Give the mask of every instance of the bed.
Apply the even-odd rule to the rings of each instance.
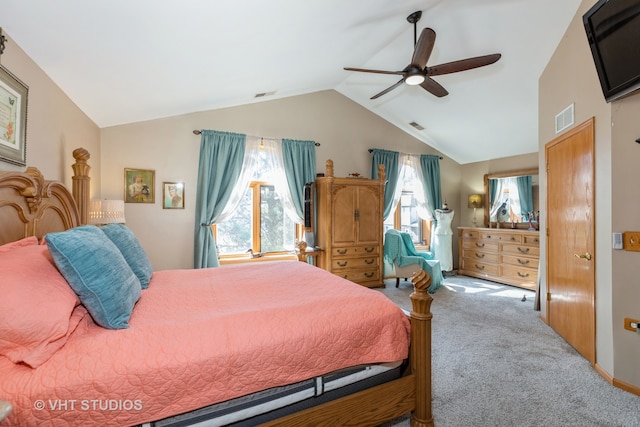
[[[22,172],[0,172],[0,268],[3,272],[0,305],[0,397],[14,407],[0,425],[151,425],[282,425],[376,425],[411,411],[411,426],[432,426],[431,401],[431,349],[430,276],[421,270],[413,276],[412,312],[406,314],[377,291],[365,288],[303,262],[279,261],[193,270],[141,271],[136,261],[145,255],[129,255],[140,246],[121,246],[122,234],[110,235],[107,230],[87,225],[89,197],[88,152],[80,148],[73,152],[75,160],[72,193],[59,183],[46,180],[35,167]],[[85,274],[73,258],[78,253],[92,260],[88,275],[100,268],[100,277],[111,277],[110,286],[100,285],[112,293],[100,301],[93,289],[78,289],[75,274]],[[120,226],[127,242],[137,243],[124,226]],[[114,255],[124,265],[115,269]],[[117,308],[103,307],[117,300]]]

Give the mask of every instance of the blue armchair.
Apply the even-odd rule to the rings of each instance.
[[[398,288],[400,279],[410,277],[413,273],[419,269],[425,270],[431,276],[432,282],[428,290],[431,294],[442,285],[443,277],[439,261],[434,259],[434,255],[430,252],[421,252],[417,251],[409,234],[394,229],[390,229],[385,233],[384,248],[384,256],[387,263],[392,264],[395,270],[396,282]]]

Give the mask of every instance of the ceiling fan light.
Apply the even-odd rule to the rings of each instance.
[[[425,76],[421,74],[412,74],[414,75],[410,75],[405,78],[405,83],[409,85],[418,85],[425,81]]]

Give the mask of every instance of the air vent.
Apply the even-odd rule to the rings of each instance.
[[[557,134],[568,128],[574,124],[574,104],[572,103],[562,111],[555,117],[555,133]]]
[[[416,129],[420,131],[424,130],[424,127],[419,124],[418,123],[414,121],[415,122],[410,122],[409,124]]]
[[[276,92],[277,91],[273,91],[269,92],[259,93],[254,96],[254,98],[259,98],[267,96],[271,96],[275,94]]]

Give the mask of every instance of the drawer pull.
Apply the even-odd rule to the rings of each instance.
[[[487,235],[486,238],[489,239],[493,236],[490,235]]]
[[[518,272],[517,271],[518,276],[522,278],[524,278],[529,277],[529,273],[523,273],[525,274]]]
[[[530,248],[526,247],[528,248],[517,247],[518,251],[524,254],[528,254],[530,249]]]
[[[374,272],[370,272],[363,274],[368,278],[372,278],[375,274]]]
[[[476,257],[481,259],[485,257],[485,254],[483,253],[475,253]]]
[[[514,238],[516,237],[511,236],[510,240],[513,241],[517,240]]]
[[[481,248],[482,248],[486,245],[484,243],[480,243],[476,242],[475,245],[476,243],[476,247]]]
[[[529,264],[530,260],[526,259],[528,260],[523,260],[518,258],[517,260],[519,264],[524,265],[525,265]]]
[[[371,247],[372,248],[365,248],[365,251],[369,253],[374,252],[375,248]]]
[[[485,266],[476,264],[475,263],[475,267],[480,270],[484,270]]]
[[[533,242],[535,243],[539,243],[539,239],[538,238],[534,238]]]
[[[346,267],[348,263],[347,261],[341,262],[337,261],[339,262],[337,262],[338,266],[342,267]]]
[[[375,259],[365,259],[365,263],[370,265],[374,263],[375,261]]]
[[[338,254],[343,255],[345,255],[347,253],[347,249],[342,249],[344,250],[337,249]]]

